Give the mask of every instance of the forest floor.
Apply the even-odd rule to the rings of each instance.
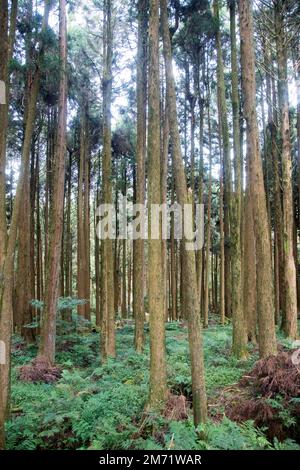
[[[209,403],[209,422],[196,432],[193,427],[191,407],[191,386],[187,332],[186,324],[171,323],[166,326],[167,334],[166,344],[167,348],[169,399],[162,417],[144,413],[148,392],[149,349],[147,329],[147,343],[144,354],[138,356],[133,349],[134,328],[132,322],[120,322],[117,331],[117,357],[101,367],[99,355],[99,333],[82,327],[80,332],[69,331],[57,337],[57,359],[58,369],[46,379],[49,383],[23,381],[26,376],[22,367],[36,357],[36,346],[26,346],[18,336],[14,337],[13,352],[11,420],[7,423],[7,448],[17,450],[72,449],[95,449],[99,450],[128,449],[158,450],[227,449],[245,450],[252,449],[299,449],[299,410],[299,371],[297,371],[297,384],[281,390],[281,382],[287,384],[285,372],[290,377],[290,343],[279,336],[281,355],[277,362],[259,364],[257,350],[252,346],[247,360],[239,361],[231,355],[231,326],[211,325],[204,333],[206,380]]]

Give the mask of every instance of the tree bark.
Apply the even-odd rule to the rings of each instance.
[[[197,280],[195,252],[185,249],[183,266],[184,272],[185,309],[187,313],[189,328],[189,344],[192,374],[193,409],[195,426],[198,426],[200,422],[205,422],[207,417],[207,405],[204,372],[204,365],[199,301],[197,291]],[[172,153],[177,199],[181,206],[192,203],[188,193],[181,148],[178,124],[175,84],[173,72],[171,44],[168,22],[167,0],[161,0],[161,15],[163,38],[163,46],[166,72],[167,90],[167,103],[169,114],[170,133],[172,146]],[[184,245],[187,240],[183,239]]]
[[[46,361],[50,364],[54,363],[55,357],[56,321],[57,305],[59,293],[59,277],[64,211],[65,166],[66,150],[67,98],[67,31],[66,8],[66,0],[60,0],[59,5],[59,27],[60,65],[59,102],[58,121],[57,138],[55,158],[53,198],[49,231],[49,245],[46,278],[46,284],[44,300],[44,305],[38,358]]]
[[[250,186],[252,201],[253,217],[257,259],[257,305],[259,332],[259,349],[260,357],[265,357],[277,354],[277,350],[275,330],[274,313],[272,268],[270,242],[266,200],[259,144],[259,136],[256,109],[255,56],[254,58],[252,2],[249,0],[240,0],[239,5],[240,23],[242,76],[244,100],[244,111],[247,127],[247,144],[249,159]]]
[[[240,106],[239,101],[238,76],[237,50],[236,37],[236,2],[234,0],[229,3],[230,11],[230,26],[231,48],[231,77],[232,99],[233,127],[234,155],[234,163],[235,185],[234,192],[232,196],[231,219],[231,268],[232,280],[231,284],[233,334],[233,342],[232,346],[233,354],[239,358],[244,358],[247,354],[246,344],[247,344],[245,318],[243,313],[242,296],[243,291],[242,286],[242,267],[241,244],[241,210],[242,192],[241,169],[240,129],[239,114],[239,110]]]
[[[138,5],[138,47],[137,70],[137,133],[136,156],[136,204],[145,204],[145,169],[146,147],[146,116],[147,94],[147,46],[148,36],[147,32],[148,22],[148,15],[147,13],[149,0],[139,0]],[[138,353],[142,352],[144,343],[144,322],[145,318],[144,305],[144,278],[145,266],[144,243],[143,239],[134,240],[133,261],[133,313],[135,321],[135,347]]]
[[[160,135],[160,86],[159,63],[159,0],[150,0],[149,35],[149,86],[148,90],[149,96],[148,111],[149,115],[148,122],[148,199],[149,221],[148,262],[148,287],[150,330],[150,387],[149,406],[153,409],[161,409],[167,397],[166,372],[165,329],[163,270],[161,255],[162,251],[161,223],[159,238],[155,239],[151,237],[151,224],[156,222],[151,216],[151,210],[154,204],[161,204],[161,197],[160,144],[161,140]]]
[[[214,8],[214,15],[217,22],[216,38],[217,52],[217,80],[218,98],[220,110],[222,141],[223,146],[224,174],[224,224],[225,242],[224,246],[225,250],[225,315],[230,318],[232,311],[231,308],[231,233],[232,189],[232,177],[230,155],[229,128],[228,124],[225,87],[224,67],[222,51],[220,27],[219,24],[219,0],[214,0],[213,6]]]
[[[297,293],[296,270],[293,246],[294,226],[293,203],[292,180],[292,165],[289,114],[289,103],[287,73],[287,60],[285,38],[285,34],[283,22],[283,0],[277,0],[275,4],[275,22],[276,40],[278,71],[278,101],[280,112],[281,145],[282,159],[282,182],[283,204],[283,236],[284,258],[284,277],[285,297],[283,317],[283,329],[287,337],[295,340],[297,336]]]
[[[0,449],[4,448],[5,444],[4,423],[7,415],[9,400],[10,376],[10,360],[11,338],[13,315],[12,297],[14,268],[14,256],[16,243],[18,223],[24,187],[24,177],[26,168],[29,164],[31,141],[35,119],[37,98],[39,89],[39,82],[40,76],[39,63],[43,50],[42,41],[39,46],[38,62],[37,62],[31,88],[30,99],[28,110],[24,140],[23,144],[21,165],[14,203],[10,228],[5,255],[3,273],[3,282],[1,287],[0,324],[0,340],[5,344],[5,364],[0,366]],[[48,0],[45,0],[45,10],[42,28],[43,33],[47,27],[50,8]]]
[[[112,14],[113,2],[110,0],[105,0],[104,5],[104,61],[103,84],[103,148],[102,171],[103,199],[103,204],[112,204],[112,185],[111,181],[112,175],[111,122],[112,82],[112,63],[113,45]],[[102,325],[101,332],[101,348],[102,362],[106,362],[107,358],[116,356],[115,343],[115,322],[114,299],[114,269],[113,246],[113,241],[107,238],[102,241],[102,265],[101,279],[102,283],[101,296]]]

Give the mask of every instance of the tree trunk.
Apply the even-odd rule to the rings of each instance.
[[[112,204],[112,185],[111,181],[112,175],[111,122],[112,82],[112,65],[113,43],[112,20],[112,14],[113,2],[110,0],[105,0],[104,5],[104,61],[103,84],[103,151],[102,170],[103,204]],[[101,332],[101,346],[102,362],[106,362],[108,357],[115,357],[116,353],[115,346],[115,322],[114,299],[114,270],[113,243],[111,239],[107,238],[102,241],[102,265],[101,279],[102,283],[101,296],[102,325]]]
[[[151,217],[151,210],[154,204],[161,204],[160,140],[160,87],[159,64],[159,0],[150,0],[149,37],[149,99],[148,110],[149,114],[148,125],[148,196],[149,218],[149,231],[150,237],[148,243],[148,287],[150,330],[150,389],[149,404],[150,408],[159,410],[163,405],[167,397],[166,372],[165,329],[163,270],[161,255],[162,251],[161,224],[159,224],[160,232],[159,238],[155,239],[151,237],[151,224],[156,222]]]
[[[60,58],[61,64],[59,90],[59,107],[58,118],[57,141],[55,156],[53,199],[52,203],[50,224],[49,231],[49,244],[44,302],[43,317],[42,321],[40,342],[38,354],[38,358],[46,361],[50,364],[54,364],[55,358],[56,318],[58,295],[59,297],[59,278],[64,210],[65,165],[66,149],[66,132],[67,110],[67,32],[66,9],[66,0],[60,0],[59,5],[59,25],[60,47]]]
[[[225,314],[227,317],[231,317],[231,234],[231,223],[232,187],[232,178],[230,154],[229,129],[228,125],[225,87],[224,68],[222,52],[221,38],[219,22],[219,0],[214,0],[214,15],[217,22],[216,38],[217,48],[217,77],[218,99],[220,111],[221,126],[223,150],[224,169],[224,221],[225,243]]]
[[[148,4],[149,0],[139,0],[138,5],[138,47],[137,70],[137,133],[136,156],[136,204],[145,204],[145,169],[146,147],[146,116],[147,94],[147,44],[148,36],[147,32],[148,22]],[[138,353],[142,352],[144,343],[144,322],[145,318],[144,305],[144,277],[145,267],[144,240],[141,238],[133,242],[134,246],[133,255],[133,311],[135,322],[135,347]]]
[[[242,278],[241,233],[241,208],[242,192],[241,169],[240,133],[239,112],[238,68],[237,59],[236,28],[236,5],[235,0],[230,2],[230,26],[231,48],[231,75],[232,97],[233,129],[234,153],[234,161],[235,189],[232,198],[231,217],[232,221],[231,228],[231,268],[232,280],[231,284],[232,290],[232,310],[233,332],[233,354],[239,358],[245,357],[247,353],[246,347],[247,343],[245,319],[244,318],[242,300]]]
[[[272,268],[270,242],[266,200],[259,144],[259,136],[256,109],[255,59],[254,55],[253,38],[253,27],[252,4],[249,0],[240,0],[239,4],[240,24],[241,46],[241,57],[244,103],[244,110],[247,126],[247,144],[249,159],[250,187],[252,200],[253,217],[257,259],[257,305],[259,332],[259,347],[260,357],[265,357],[277,354],[277,350],[275,330],[273,293]]]
[[[39,64],[43,48],[41,43],[39,47],[38,61],[33,78],[30,95],[24,140],[23,144],[21,165],[14,203],[8,240],[5,254],[3,274],[3,282],[1,287],[0,326],[0,341],[3,342],[5,350],[5,364],[0,364],[0,449],[3,449],[5,445],[4,424],[7,413],[9,401],[10,373],[10,360],[11,338],[13,314],[12,297],[14,266],[14,255],[16,243],[18,223],[24,187],[24,177],[26,168],[29,164],[31,141],[35,119],[37,98],[39,89],[39,81],[40,77]],[[45,10],[42,31],[46,31],[50,9],[48,0],[45,0]]]
[[[187,249],[185,245],[187,240],[183,239],[184,255],[184,261],[183,265],[184,273],[185,308],[187,313],[189,328],[189,344],[191,361],[194,422],[196,427],[200,423],[206,421],[207,415],[207,406],[204,373],[204,365],[199,301],[197,291],[197,280],[195,252]],[[169,113],[169,120],[172,149],[173,166],[174,170],[177,199],[181,206],[192,203],[191,198],[189,198],[181,149],[177,113],[175,83],[173,71],[171,45],[168,21],[167,0],[161,0],[161,13],[163,37],[163,46],[166,71],[167,91],[167,105]]]
[[[205,265],[204,302],[203,320],[203,324],[204,328],[208,328],[209,314],[209,282],[210,260],[211,236],[211,223],[212,201],[212,145],[211,126],[210,109],[210,105],[208,104],[208,113],[207,120],[208,118],[209,148],[209,182],[208,189],[207,212],[206,240],[205,261],[206,259]],[[208,89],[208,103],[210,99],[210,92]]]
[[[245,196],[244,211],[244,252],[243,275],[243,304],[244,316],[246,324],[248,340],[256,344],[257,336],[257,305],[256,282],[256,256],[255,241],[253,221],[253,214],[250,190],[249,185],[249,181],[247,181],[247,187]]]
[[[294,225],[293,206],[291,145],[290,134],[288,84],[287,77],[287,50],[285,42],[285,34],[283,22],[283,0],[277,0],[275,7],[275,20],[276,40],[278,71],[278,102],[281,113],[280,117],[281,139],[282,163],[282,181],[283,203],[283,236],[284,258],[284,275],[285,299],[283,317],[283,329],[287,337],[295,340],[297,336],[297,293],[296,270],[293,247],[293,229]]]
[[[0,64],[0,81],[5,85],[4,97],[4,102],[0,101],[0,268],[2,272],[5,256],[6,241],[7,233],[6,210],[6,183],[5,178],[6,156],[6,136],[8,117],[8,106],[6,102],[8,95],[8,51],[9,47],[8,28],[8,18],[9,20],[8,4],[7,0],[1,0],[0,19],[0,55],[1,59]]]

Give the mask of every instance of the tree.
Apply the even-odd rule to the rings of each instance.
[[[50,365],[54,363],[55,359],[56,315],[59,292],[59,275],[63,225],[64,207],[65,171],[66,147],[67,104],[67,31],[66,8],[66,0],[60,0],[59,5],[59,25],[60,47],[60,73],[59,96],[58,124],[56,149],[55,154],[54,185],[49,234],[49,246],[46,277],[46,284],[44,300],[44,305],[38,359],[44,361]]]
[[[148,7],[148,0],[138,0],[138,41],[137,74],[137,133],[136,156],[136,204],[144,204],[145,200],[145,169],[146,147],[146,116],[147,94],[147,35],[148,17],[147,13]],[[144,277],[145,267],[144,240],[141,238],[134,241],[133,264],[133,312],[135,320],[135,347],[138,352],[142,352],[144,341],[144,321],[145,317],[144,308]]]
[[[184,253],[183,272],[184,283],[183,288],[185,292],[185,307],[189,324],[189,342],[192,373],[192,382],[193,404],[194,420],[195,426],[202,422],[206,422],[207,410],[206,395],[204,373],[204,363],[202,345],[202,338],[199,300],[197,294],[197,281],[195,252],[185,249]],[[171,45],[168,21],[167,4],[167,0],[161,0],[161,15],[163,38],[163,43],[167,88],[167,104],[169,115],[170,134],[171,138],[173,166],[175,179],[175,184],[178,201],[182,208],[187,204],[193,203],[188,192],[181,150],[178,123],[176,100],[175,82],[173,72]],[[184,245],[187,240],[183,240]]]
[[[240,136],[240,120],[239,113],[240,109],[238,79],[237,47],[236,40],[236,2],[234,0],[229,2],[230,16],[231,57],[231,76],[232,98],[233,126],[234,156],[234,167],[235,183],[234,192],[232,196],[231,219],[231,253],[232,295],[231,293],[232,303],[233,333],[233,352],[236,356],[241,358],[246,355],[246,335],[245,320],[243,310],[242,297],[243,293],[242,286],[241,242],[241,212],[242,194],[241,159]]]
[[[275,5],[275,19],[276,41],[278,72],[278,99],[279,109],[281,110],[280,121],[282,158],[282,177],[283,199],[283,236],[284,258],[284,279],[285,297],[283,321],[283,326],[286,336],[296,340],[297,334],[297,295],[296,272],[293,243],[294,233],[293,195],[292,188],[292,165],[289,114],[289,103],[287,73],[287,50],[283,20],[283,16],[285,5],[283,0],[276,0]]]
[[[224,224],[225,246],[225,314],[227,317],[231,317],[231,294],[232,290],[231,281],[231,228],[232,206],[232,176],[230,156],[230,149],[229,130],[227,114],[226,95],[226,89],[224,73],[224,65],[222,52],[219,11],[219,0],[214,0],[213,6],[216,23],[217,66],[217,76],[218,98],[218,103],[220,111],[220,120],[222,137],[223,155],[224,167],[223,165],[224,175]]]
[[[35,119],[37,97],[39,89],[40,77],[40,63],[43,52],[43,35],[41,34],[35,71],[32,79],[25,130],[20,171],[13,208],[11,220],[10,229],[5,251],[3,267],[3,281],[1,286],[0,323],[0,340],[5,346],[5,364],[0,365],[0,449],[4,448],[5,444],[4,425],[8,410],[10,381],[10,361],[11,339],[13,314],[12,295],[13,287],[14,259],[17,235],[17,229],[23,194],[24,186],[24,176],[29,163],[31,141]],[[45,0],[45,7],[42,28],[43,33],[47,30],[50,8],[49,0]]]
[[[261,159],[259,145],[258,127],[256,109],[256,104],[255,63],[253,41],[253,21],[252,6],[250,0],[241,0],[239,4],[241,47],[241,59],[244,107],[244,111],[247,127],[247,148],[249,163],[250,185],[257,260],[257,268],[256,275],[258,324],[259,328],[259,351],[261,357],[266,357],[270,355],[276,355],[277,351],[275,329],[272,272],[271,254],[266,201]]]
[[[103,204],[112,204],[112,185],[111,180],[112,172],[111,167],[112,163],[111,138],[111,112],[112,90],[112,65],[113,43],[112,14],[113,2],[109,0],[104,0],[104,29],[103,54],[104,60],[103,83],[103,145],[102,168]],[[114,321],[115,317],[114,306],[114,276],[113,247],[112,240],[106,237],[102,242],[102,264],[101,281],[102,279],[101,294],[102,324],[101,331],[101,345],[102,361],[105,362],[108,357],[115,357],[116,353],[115,348],[115,330]]]
[[[167,397],[166,378],[165,328],[164,293],[162,258],[162,241],[161,224],[159,221],[160,231],[158,239],[154,239],[150,235],[148,243],[148,286],[150,333],[150,386],[149,407],[155,409],[160,409],[163,405]],[[154,204],[161,204],[160,138],[160,86],[159,63],[159,0],[150,0],[149,33],[149,86],[148,111],[149,115],[148,122],[148,199],[149,221],[149,230],[151,230],[151,223],[157,223],[151,216],[151,210]]]

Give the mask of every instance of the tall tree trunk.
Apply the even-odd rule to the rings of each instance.
[[[15,305],[14,312],[18,321],[18,331],[26,338],[27,342],[33,342],[34,339],[33,330],[27,326],[32,322],[32,308],[29,302],[33,299],[32,295],[31,274],[32,276],[30,250],[31,246],[30,242],[31,232],[35,228],[31,225],[30,190],[29,166],[25,169],[24,180],[24,194],[18,227],[18,267],[16,275],[15,300]]]
[[[162,135],[161,162],[161,203],[165,206],[167,203],[167,191],[168,166],[169,144],[170,134],[169,129],[169,125],[167,105],[165,104],[164,108],[163,117]],[[168,259],[167,240],[163,238],[162,243],[162,253],[163,275],[164,299],[164,309],[167,322],[169,315],[168,308],[168,301],[167,297],[168,285],[167,281],[168,277],[168,265],[167,267]]]
[[[223,162],[222,142],[221,133],[221,125],[220,110],[218,113],[218,139],[219,143],[220,163],[220,173],[219,177],[220,185],[219,208],[220,230],[220,258],[219,291],[220,289],[219,298],[219,309],[220,321],[221,325],[225,325],[225,320],[226,316],[225,311],[225,248],[224,219],[224,184],[223,177],[224,179]]]
[[[297,334],[297,293],[296,270],[293,247],[293,229],[294,225],[293,206],[292,177],[292,165],[289,114],[289,103],[287,73],[287,50],[285,40],[285,34],[283,22],[283,16],[284,4],[283,0],[277,0],[275,4],[275,22],[276,38],[278,73],[278,102],[281,112],[280,119],[281,139],[282,161],[282,181],[283,203],[283,236],[284,258],[284,269],[285,299],[283,317],[283,328],[286,336],[296,340]]]
[[[276,136],[276,128],[277,114],[275,111],[277,104],[273,103],[276,92],[272,88],[272,83],[270,73],[266,73],[266,93],[269,98],[268,103],[268,122],[266,135],[268,160],[270,161],[273,179],[273,192],[272,196],[273,202],[272,207],[274,215],[274,272],[275,316],[276,322],[278,325],[280,314],[280,301],[284,296],[284,290],[280,281],[282,277],[283,267],[283,254],[282,231],[281,229],[282,225],[281,190],[280,184],[278,162],[278,148]],[[266,70],[270,69],[272,72],[272,63],[269,51],[266,46],[264,49],[264,61]]]
[[[298,195],[299,201],[298,199],[299,213],[300,211],[300,58],[299,60],[300,54],[300,38],[299,36],[298,42],[297,53],[296,58],[297,56],[296,75],[297,97],[297,153],[298,161],[297,159],[298,167]],[[300,226],[300,213],[299,215],[299,228]]]
[[[5,255],[3,273],[3,280],[1,288],[0,323],[0,341],[2,341],[5,351],[4,364],[0,364],[0,449],[3,449],[5,445],[4,422],[7,415],[9,400],[10,376],[10,360],[11,338],[13,314],[12,297],[14,266],[14,256],[16,243],[18,223],[24,187],[24,177],[26,168],[29,164],[31,141],[35,119],[37,98],[39,89],[39,81],[40,77],[39,64],[43,50],[42,41],[39,46],[38,60],[32,82],[26,125],[24,140],[23,144],[21,165],[14,203],[9,235]],[[45,11],[42,30],[44,33],[48,25],[49,9],[49,1],[45,0]]]
[[[207,212],[206,240],[205,261],[206,259],[205,266],[204,301],[203,322],[204,328],[208,328],[209,314],[209,272],[211,267],[210,264],[211,233],[211,223],[212,201],[212,144],[211,127],[210,106],[209,102],[210,98],[210,91],[208,90],[208,117],[209,149],[209,178],[208,189]]]
[[[232,309],[233,331],[233,354],[242,359],[247,353],[246,346],[247,342],[245,321],[243,312],[242,297],[242,267],[241,244],[241,212],[242,190],[241,167],[240,133],[239,110],[240,106],[239,101],[238,76],[237,50],[236,37],[236,2],[234,0],[229,3],[230,9],[230,26],[231,48],[231,75],[232,97],[233,129],[234,153],[234,164],[235,184],[234,193],[232,197],[231,217],[232,221],[231,228],[231,256],[232,280],[231,284],[232,290]]]
[[[59,25],[60,47],[60,72],[59,95],[59,104],[57,138],[55,157],[54,179],[53,198],[51,210],[51,217],[49,231],[49,244],[43,314],[40,342],[38,354],[39,359],[45,360],[50,364],[54,364],[55,358],[56,320],[57,304],[59,293],[59,276],[63,226],[64,208],[65,170],[66,146],[67,97],[67,32],[66,9],[66,0],[59,0]]]
[[[77,275],[77,282],[78,298],[86,300],[86,303],[78,306],[78,313],[87,320],[90,320],[90,284],[89,261],[89,240],[90,236],[89,211],[89,144],[87,116],[87,107],[83,106],[80,131],[80,151],[79,172],[78,195],[78,252]]]
[[[122,241],[122,305],[121,310],[122,318],[125,319],[127,318],[127,293],[128,295],[127,288],[127,240],[125,239],[123,240]],[[123,189],[122,194],[123,192],[123,197],[126,197],[127,189],[127,181],[126,183],[127,178],[126,159],[124,159],[123,166],[123,172],[122,179]],[[128,273],[129,271],[129,264],[128,266]],[[129,302],[129,297],[128,300]]]
[[[8,4],[8,0],[1,0],[0,5],[0,55],[1,59],[0,64],[0,78],[1,86],[4,87],[3,92],[3,102],[0,101],[0,273],[2,272],[5,255],[7,233],[6,210],[6,183],[5,178],[6,156],[6,144],[8,120],[9,98],[10,80],[8,67],[11,59],[12,59],[15,39],[16,23],[18,8],[18,0],[12,0],[10,14],[9,16]]]
[[[164,298],[163,269],[161,256],[162,250],[161,225],[159,222],[160,233],[159,238],[155,239],[151,237],[151,223],[157,223],[151,217],[151,210],[154,204],[161,204],[160,141],[160,87],[159,64],[159,0],[150,0],[149,35],[149,99],[148,108],[149,112],[148,127],[148,196],[149,218],[149,231],[150,237],[148,243],[148,287],[150,330],[150,386],[149,407],[155,409],[160,409],[166,399],[167,392],[166,379],[165,323]]]
[[[244,261],[243,266],[243,304],[244,316],[246,324],[248,340],[256,344],[257,336],[257,304],[256,281],[256,256],[255,241],[253,221],[253,214],[250,190],[249,185],[249,181],[247,181],[247,185],[245,197],[244,210],[244,250],[243,257]]]
[[[199,205],[203,204],[203,188],[204,166],[204,98],[202,95],[200,85],[200,69],[197,72],[197,89],[199,109],[199,174],[199,180],[198,199]],[[198,296],[200,303],[200,313],[201,311],[202,290],[203,284],[202,285],[203,266],[203,249],[197,251],[196,257],[197,267],[197,280]],[[202,74],[202,79],[204,82],[205,74],[205,54],[203,59]]]
[[[104,204],[112,204],[112,185],[111,181],[112,173],[111,124],[112,81],[112,66],[113,44],[112,19],[112,14],[113,2],[110,0],[105,0],[104,5],[104,61],[103,84],[103,148],[102,171],[103,199]],[[115,323],[114,300],[114,269],[113,246],[112,240],[107,238],[102,241],[102,269],[101,278],[102,282],[101,297],[102,320],[101,337],[101,346],[102,362],[106,361],[108,357],[115,357],[116,353],[115,346]]]
[[[185,243],[188,241],[184,239],[183,242],[185,250],[183,267],[184,271],[184,284],[186,309],[189,327],[189,343],[191,362],[192,376],[193,409],[195,426],[198,426],[200,422],[205,422],[207,417],[207,406],[204,373],[204,365],[199,301],[197,291],[197,280],[195,252],[185,248]],[[172,149],[173,166],[174,170],[177,199],[179,203],[183,208],[185,204],[192,204],[188,192],[181,149],[178,123],[176,99],[175,82],[173,72],[171,44],[168,21],[167,0],[161,0],[161,14],[163,38],[163,46],[166,71],[167,91],[167,105],[169,113],[169,120]]]
[[[249,159],[250,186],[252,201],[253,217],[257,259],[257,303],[259,334],[259,347],[260,357],[265,357],[277,354],[277,350],[275,330],[273,293],[272,268],[270,243],[266,201],[261,159],[259,145],[259,136],[256,109],[255,59],[254,55],[253,36],[253,25],[252,2],[249,0],[240,0],[239,5],[240,23],[242,76],[244,100],[244,110],[247,126],[247,144]]]
[[[6,211],[6,183],[5,178],[6,156],[6,136],[8,117],[8,107],[7,103],[8,91],[8,52],[9,46],[8,27],[9,13],[7,0],[2,0],[0,4],[0,55],[1,59],[0,64],[0,82],[1,90],[0,113],[0,269],[2,274],[3,265],[5,257],[5,253],[7,232]]]
[[[147,94],[147,44],[148,36],[147,32],[148,22],[148,6],[149,0],[138,0],[138,47],[137,70],[137,133],[136,156],[136,204],[145,204],[145,169],[146,147],[146,116]],[[144,277],[145,267],[144,240],[141,238],[134,241],[133,260],[133,311],[135,322],[135,347],[138,353],[142,352],[144,343],[144,322],[145,318],[144,305]]]
[[[100,297],[100,244],[99,239],[97,235],[96,229],[97,225],[97,209],[100,203],[100,192],[99,187],[100,181],[100,175],[99,175],[97,183],[96,199],[95,216],[94,214],[95,220],[95,284],[96,282],[95,291],[95,297],[96,309],[95,313],[96,317],[96,324],[99,328],[101,325],[101,320]]]
[[[225,242],[225,314],[227,317],[231,317],[231,236],[231,225],[232,185],[232,178],[230,154],[229,129],[228,125],[225,86],[224,68],[222,51],[219,12],[219,0],[214,0],[214,15],[218,24],[216,32],[217,56],[217,77],[218,97],[220,111],[223,151],[224,169],[224,220]]]
[[[87,119],[86,138],[85,152],[84,167],[84,214],[83,218],[84,222],[84,261],[85,259],[84,268],[85,296],[86,301],[85,308],[85,319],[89,321],[91,320],[91,311],[90,278],[90,138],[88,121]]]
[[[171,282],[171,317],[173,321],[178,320],[177,303],[177,278],[176,273],[177,269],[176,258],[175,230],[175,224],[174,215],[172,212],[171,217],[171,231],[170,252],[171,264],[170,268],[171,274],[170,272]],[[175,203],[174,184],[172,181],[172,205]]]

